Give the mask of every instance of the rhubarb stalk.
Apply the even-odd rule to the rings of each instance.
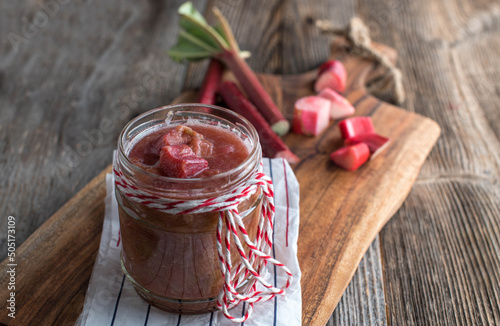
[[[289,129],[289,124],[277,107],[256,76],[243,58],[247,53],[241,52],[227,21],[218,9],[214,7],[214,13],[220,24],[216,27],[210,26],[203,17],[193,6],[189,1],[180,6],[178,11],[181,18],[180,23],[181,29],[179,33],[179,37],[176,45],[170,49],[169,53],[172,58],[179,61],[185,59],[193,61],[210,57],[219,59],[232,71],[250,99],[271,126],[272,130],[278,134],[283,135],[287,133]]]
[[[224,66],[219,60],[215,59],[211,59],[208,67],[201,87],[198,96],[197,103],[208,104],[214,105],[216,102],[216,92],[222,78]]]
[[[255,107],[243,94],[236,85],[234,82],[226,81],[219,86],[218,92],[221,96],[228,107],[232,110],[242,115],[253,124],[258,133],[264,156],[272,158],[277,157],[285,158],[290,163],[298,163],[299,159],[283,142],[271,129],[265,120]]]

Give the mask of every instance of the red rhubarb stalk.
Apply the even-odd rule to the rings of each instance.
[[[232,110],[242,115],[254,125],[258,133],[264,156],[272,158],[277,157],[285,158],[290,163],[298,163],[299,159],[296,155],[292,153],[288,147],[283,142],[272,130],[264,118],[255,107],[243,94],[236,85],[235,83],[229,81],[225,81],[218,87],[218,94],[220,94],[227,106]]]
[[[201,87],[198,96],[197,103],[208,104],[214,105],[216,102],[216,92],[222,78],[224,66],[220,61],[215,59],[211,59],[208,67]]]
[[[248,97],[259,110],[262,115],[269,123],[273,131],[280,135],[284,135],[288,132],[290,127],[288,122],[269,95],[265,90],[255,74],[248,65],[245,60],[240,57],[234,50],[227,50],[220,54],[220,58],[233,73],[247,94]]]
[[[203,17],[193,6],[189,1],[180,6],[178,11],[181,17],[180,24],[181,27],[177,44],[170,49],[169,53],[172,58],[180,61],[185,59],[190,60],[198,60],[211,57],[220,59],[232,71],[252,102],[266,119],[277,134],[282,135],[286,134],[289,129],[289,124],[277,107],[256,76],[243,58],[246,53],[240,51],[238,45],[226,19],[218,9],[214,8],[214,13],[220,24],[215,27],[210,26]]]
[[[208,161],[201,157],[196,155],[188,145],[183,144],[181,145],[163,146],[160,152],[159,167],[162,174],[168,177],[181,178],[188,178],[196,175],[204,170],[208,168]]]

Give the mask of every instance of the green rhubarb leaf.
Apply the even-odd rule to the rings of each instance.
[[[187,2],[180,6],[178,12],[181,17],[180,23],[180,27],[197,39],[206,43],[209,47],[217,49],[220,51],[228,47],[228,44],[222,36],[212,27],[208,24],[200,12],[195,9],[191,2]]]
[[[224,33],[224,31],[220,24],[217,25],[213,27],[221,36],[227,43],[228,41],[227,37]]]
[[[179,38],[183,38],[186,41],[206,50],[214,55],[220,52],[220,50],[211,46],[195,36],[183,30],[182,29],[179,33]]]
[[[204,24],[208,25],[205,19],[202,14],[198,11],[196,9],[191,2],[188,1],[183,4],[179,7],[178,12],[181,15],[189,16],[193,19],[203,24]]]
[[[179,7],[178,12],[181,18],[180,23],[181,28],[176,45],[170,49],[169,54],[174,60],[179,61],[186,59],[192,61],[216,56],[220,53],[226,50],[233,50],[238,51],[241,57],[249,57],[249,52],[245,51],[239,51],[237,44],[227,22],[224,18],[217,17],[221,24],[215,28],[209,25],[201,13],[195,9],[191,2],[186,2]],[[216,16],[222,16],[221,12],[216,9]]]
[[[195,61],[204,59],[212,56],[213,53],[200,46],[193,43],[181,35],[180,34],[176,45],[171,48],[168,53],[171,58],[176,61],[180,62],[186,59],[190,61]]]

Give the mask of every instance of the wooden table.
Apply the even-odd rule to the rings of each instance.
[[[500,5],[493,0],[475,1],[394,1],[265,1],[221,0],[217,1],[194,1],[196,6],[213,18],[206,8],[217,5],[227,17],[242,48],[252,52],[249,63],[255,71],[273,73],[300,73],[318,66],[329,55],[329,37],[320,34],[313,24],[315,19],[327,19],[340,28],[354,15],[360,16],[370,28],[373,40],[392,46],[399,51],[407,98],[404,108],[435,119],[442,127],[442,136],[427,161],[407,200],[370,247],[328,325],[411,325],[500,324],[500,109],[500,56]],[[7,216],[16,217],[16,241],[18,246],[61,206],[111,162],[111,155],[119,132],[127,121],[144,110],[170,103],[182,90],[198,87],[206,64],[182,65],[170,61],[165,51],[175,42],[178,28],[176,9],[183,1],[100,1],[54,0],[45,2],[27,1],[0,1],[0,154],[0,240],[2,248],[7,248]],[[7,250],[2,249],[1,259],[6,258]]]

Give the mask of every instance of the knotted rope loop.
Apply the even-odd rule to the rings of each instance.
[[[372,46],[371,40],[368,28],[359,17],[353,17],[345,28],[335,28],[329,21],[323,20],[317,20],[316,25],[324,34],[331,34],[344,37],[351,45],[351,51],[365,58],[373,60],[380,64],[385,70],[385,72],[378,81],[374,82],[368,89],[371,93],[384,97],[389,93],[397,104],[403,103],[405,99],[405,92],[403,87],[401,71],[390,61],[388,57]]]

